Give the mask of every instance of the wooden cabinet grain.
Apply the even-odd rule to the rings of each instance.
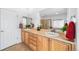
[[[45,37],[41,36],[38,35],[37,46],[37,50],[40,51],[48,51],[48,41],[49,39]]]
[[[29,44],[28,39],[29,41],[29,33],[28,32],[24,32],[24,43],[28,45]]]
[[[37,49],[37,35],[33,34],[34,33],[29,33],[29,46],[31,49],[36,51]]]
[[[43,41],[41,36],[38,35],[37,45],[37,49],[38,51],[42,51],[43,49],[42,50],[43,45]]]
[[[25,30],[21,29],[21,39],[23,43],[24,41],[24,37],[25,33],[24,35],[24,31]]]
[[[74,44],[72,45],[73,44],[66,43],[62,41],[51,38],[50,38],[40,35],[33,33],[22,30],[21,31],[22,42],[23,42],[33,50],[36,51],[71,51],[75,50],[75,45]]]
[[[53,39],[51,39],[50,42],[50,50],[53,51],[71,51],[72,49],[71,45],[72,46],[73,45],[66,43]]]

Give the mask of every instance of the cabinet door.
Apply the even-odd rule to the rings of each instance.
[[[56,51],[68,51],[69,48],[68,45],[63,42],[55,40],[54,43],[55,52]]]
[[[50,42],[50,50],[53,51],[67,51],[71,50],[71,45],[60,41],[51,39]]]
[[[43,41],[41,36],[38,36],[37,45],[37,49],[38,51],[42,51],[43,49]]]
[[[48,51],[48,41],[49,39],[45,37],[41,36],[38,36],[37,45],[37,50],[40,51]]]
[[[77,50],[75,48],[75,44],[72,44],[72,51],[73,51]]]
[[[50,52],[51,51],[55,51],[54,44],[54,39],[50,39],[50,40],[49,44],[50,42],[49,47]]]
[[[23,43],[24,41],[24,31],[25,30],[21,29],[21,39]]]
[[[28,41],[29,33],[27,32],[25,32],[24,37],[24,43],[28,45],[29,44]]]

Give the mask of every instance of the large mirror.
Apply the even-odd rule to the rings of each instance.
[[[55,28],[59,29],[63,27],[65,22],[66,22],[67,18],[67,8],[47,8],[41,11],[40,12],[41,19],[40,22],[42,28],[44,29]]]

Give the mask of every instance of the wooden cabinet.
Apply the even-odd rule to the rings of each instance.
[[[72,50],[70,51],[75,51],[76,49],[75,50],[75,46],[76,45],[72,44]]]
[[[24,31],[25,30],[21,29],[21,39],[23,43],[24,41]]]
[[[29,44],[28,39],[29,41],[29,33],[28,32],[24,32],[24,43],[28,45]]]
[[[48,51],[48,44],[49,46],[48,41],[49,39],[45,37],[38,35],[37,46],[37,50],[40,51]]]
[[[50,42],[50,50],[53,51],[71,51],[72,49],[72,45],[67,43],[62,42],[57,40],[51,39]]]
[[[36,51],[74,51],[75,49],[75,45],[73,44],[66,43],[64,42],[59,40],[53,39],[40,35],[30,32],[29,32],[22,30],[21,31],[22,42],[23,42],[33,50]]]
[[[37,45],[37,49],[38,51],[42,51],[43,43],[42,37],[38,35]]]
[[[36,35],[32,33],[30,33],[29,36],[29,45],[31,49],[36,51],[37,49],[37,35]]]

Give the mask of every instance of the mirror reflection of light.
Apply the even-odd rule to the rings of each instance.
[[[56,14],[59,14],[57,11]]]

